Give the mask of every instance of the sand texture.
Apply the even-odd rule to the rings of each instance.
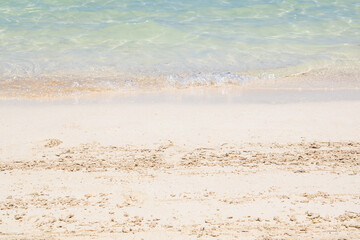
[[[0,239],[349,239],[360,239],[360,146],[357,102],[339,103],[290,104],[278,105],[232,105],[190,106],[138,105],[84,106],[80,108],[66,105],[29,107],[17,105],[2,107],[0,153]]]

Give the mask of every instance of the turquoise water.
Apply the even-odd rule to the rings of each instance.
[[[124,0],[120,1],[110,0],[0,0],[0,81],[11,81],[15,79],[36,79],[49,78],[70,81],[85,79],[99,82],[111,79],[125,81],[137,81],[149,77],[161,77],[172,84],[181,84],[187,82],[225,82],[230,79],[241,82],[247,78],[238,73],[256,70],[282,68],[306,64],[329,63],[358,64],[360,56],[360,1],[356,0],[228,0]]]

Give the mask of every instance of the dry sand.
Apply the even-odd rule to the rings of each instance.
[[[96,104],[0,103],[0,239],[360,239],[360,101],[336,101],[280,104],[174,103],[119,103],[115,102]]]

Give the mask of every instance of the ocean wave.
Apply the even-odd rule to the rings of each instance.
[[[322,90],[351,89],[360,89],[360,66],[338,65],[314,68],[314,65],[303,65],[300,66],[276,69],[272,69],[243,72],[214,72],[178,73],[163,75],[106,75],[70,75],[66,73],[49,75],[40,75],[36,77],[17,77],[0,79],[0,98],[4,99],[49,98],[55,99],[89,95],[104,94],[137,92],[146,91],[159,91],[172,89],[177,90],[196,88],[204,89],[213,88],[268,89],[318,89]]]

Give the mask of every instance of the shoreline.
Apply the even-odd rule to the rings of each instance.
[[[224,92],[269,91],[315,91],[320,92],[335,91],[360,91],[360,71],[357,63],[350,64],[320,63],[305,64],[274,69],[250,70],[246,72],[199,72],[168,75],[153,75],[149,73],[145,75],[129,75],[125,73],[120,73],[108,76],[102,71],[102,75],[59,73],[35,76],[14,76],[2,77],[0,84],[0,100],[30,100],[49,101],[53,100],[58,101],[77,98],[101,98],[107,95],[116,96],[128,96],[140,94],[172,94],[176,95],[191,92],[208,92],[212,94],[219,92]],[[171,79],[175,76],[179,79]]]
[[[24,98],[22,97],[0,98],[0,105],[42,105],[77,104],[82,105],[95,104],[142,104],[151,103],[189,104],[187,103],[196,104],[276,104],[299,103],[322,102],[353,101],[360,101],[360,88],[339,88],[335,89],[327,88],[320,89],[316,88],[248,88],[226,86],[228,87],[199,87],[183,89],[138,90],[131,90],[123,92],[109,92],[93,94],[84,94],[55,97]]]

